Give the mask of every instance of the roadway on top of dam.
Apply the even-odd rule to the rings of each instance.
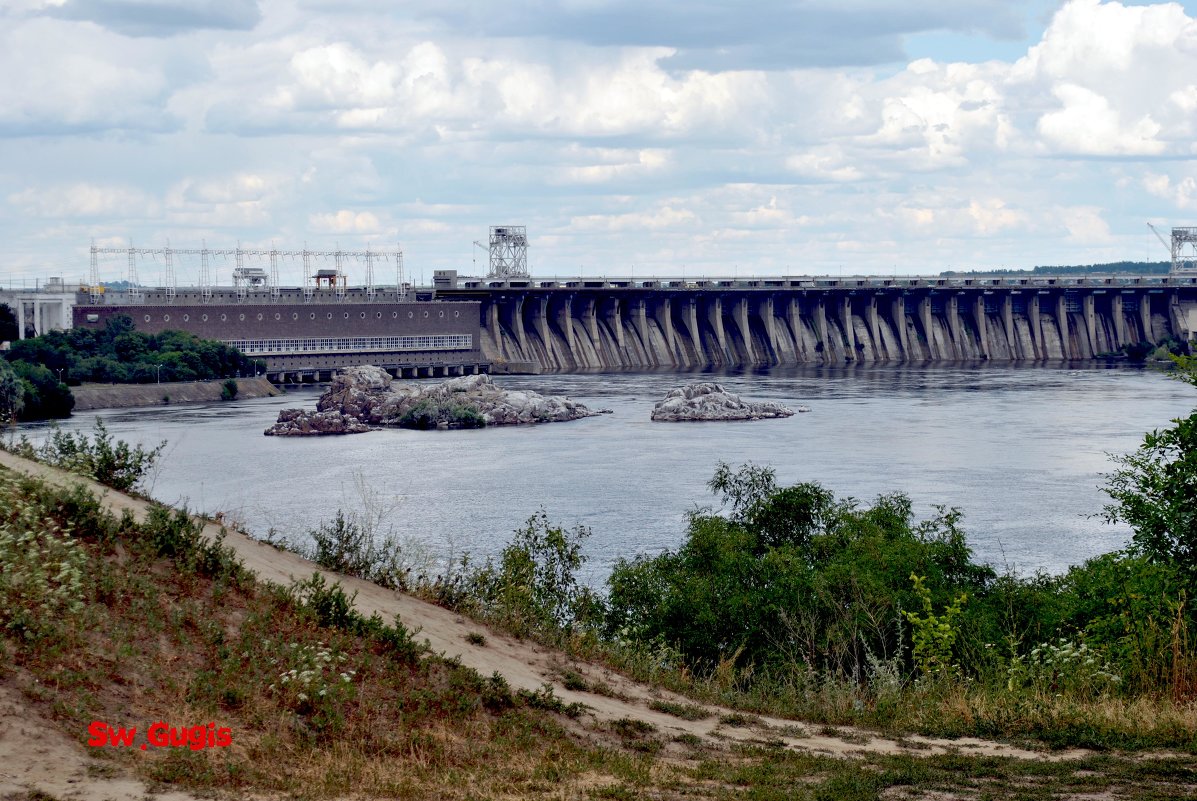
[[[1197,272],[1165,274],[1011,275],[901,276],[856,275],[848,276],[704,277],[600,277],[542,278],[532,277],[486,278],[460,277],[452,287],[437,287],[438,293],[449,289],[449,294],[478,290],[487,293],[497,290],[602,290],[623,289],[672,290],[827,290],[948,289],[1040,289],[1099,288],[1186,287],[1197,286]]]

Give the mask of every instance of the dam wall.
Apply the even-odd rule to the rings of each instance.
[[[550,371],[769,366],[773,365],[961,361],[1023,362],[1092,359],[1140,343],[1154,343],[1170,336],[1188,340],[1197,337],[1197,277],[1108,277],[945,279],[754,279],[715,281],[538,281],[532,280],[466,281],[462,286],[437,290],[438,300],[479,300],[482,355],[498,367],[519,364]]]

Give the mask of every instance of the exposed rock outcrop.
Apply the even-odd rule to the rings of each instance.
[[[753,420],[786,417],[792,416],[795,412],[779,403],[771,401],[749,402],[742,400],[739,396],[729,393],[718,383],[694,383],[672,390],[653,408],[651,420],[661,422]],[[804,406],[799,411],[808,411]]]
[[[494,384],[488,375],[462,376],[433,385],[394,380],[382,368],[363,366],[347,369],[335,377],[331,387],[319,399],[316,412],[307,412],[301,417],[284,420],[284,416],[299,410],[285,410],[268,434],[290,433],[292,428],[312,429],[310,433],[353,433],[373,427],[393,426],[415,428],[458,428],[568,421],[601,414],[565,397],[545,396],[526,390],[505,390]],[[315,419],[328,414],[328,427],[335,430],[334,419],[340,418],[354,421],[362,429],[318,431]]]
[[[300,409],[285,409],[280,412],[276,423],[264,432],[266,436],[308,436],[363,433],[372,429],[354,417],[335,411],[312,411]]]

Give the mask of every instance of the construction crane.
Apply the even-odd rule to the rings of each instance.
[[[475,247],[482,250],[487,253],[489,259],[489,247],[476,240],[472,242]],[[474,272],[477,272],[476,258],[476,254],[472,250],[473,260]]]
[[[1147,222],[1148,226],[1155,235],[1168,251],[1171,257],[1172,251],[1172,247],[1170,242],[1164,238],[1164,237],[1152,223]]]

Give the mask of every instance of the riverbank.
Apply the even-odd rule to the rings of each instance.
[[[74,411],[87,411],[99,409],[126,408],[212,402],[221,400],[225,379],[214,379],[205,381],[158,383],[148,384],[90,384],[71,388],[75,401]],[[270,383],[265,377],[235,379],[238,388],[236,399],[246,399],[272,397],[283,394],[283,390]]]
[[[563,798],[701,798],[724,801],[750,794],[793,797],[792,788],[811,788],[811,798],[971,797],[961,789],[1005,798],[1030,783],[1052,797],[1122,796],[1129,789],[1162,798],[1186,797],[1194,791],[1192,758],[1183,753],[1096,754],[1078,749],[1045,751],[968,736],[951,739],[744,713],[716,703],[695,702],[583,658],[358,579],[321,570],[312,563],[203,520],[193,526],[183,515],[0,451],[0,525],[27,518],[45,522],[35,544],[72,569],[10,553],[24,570],[46,570],[51,593],[39,598],[9,584],[10,610],[54,603],[58,615],[21,615],[20,627],[0,628],[0,643],[11,666],[0,678],[0,710],[11,730],[39,736],[0,738],[0,797],[143,798],[149,787],[170,788],[172,801],[219,793],[262,798],[386,798],[445,798],[461,785],[480,797]],[[189,750],[154,740],[154,726],[171,727]],[[106,742],[101,754],[80,744]],[[380,730],[378,720],[401,722]]]

